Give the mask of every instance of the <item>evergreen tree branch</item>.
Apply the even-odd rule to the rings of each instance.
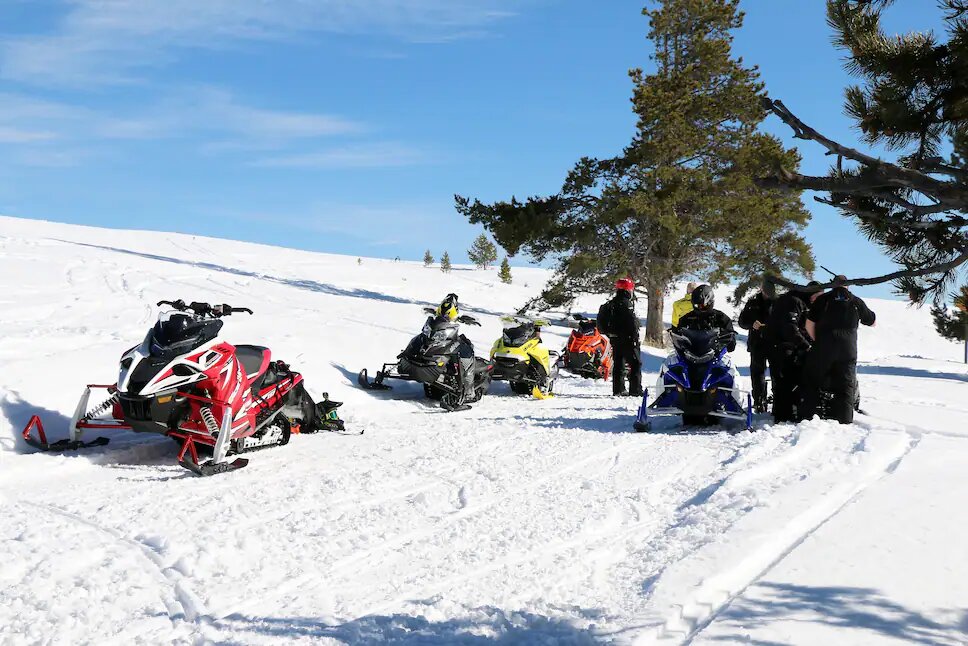
[[[849,278],[845,281],[835,283],[831,281],[820,285],[812,286],[803,285],[780,276],[766,275],[765,280],[790,289],[806,292],[815,292],[831,288],[837,285],[848,285],[865,286],[876,285],[901,280],[907,278],[915,278],[935,274],[944,274],[956,269],[968,261],[968,246],[959,249],[960,253],[951,259],[928,266],[902,270],[870,278]]]
[[[797,188],[835,192],[855,192],[869,190],[873,188],[902,188],[918,192],[932,197],[939,203],[947,203],[950,209],[968,205],[968,192],[960,185],[939,180],[926,173],[887,162],[841,144],[821,134],[794,115],[781,101],[763,98],[763,106],[778,117],[794,131],[795,138],[813,141],[827,149],[828,153],[855,161],[869,168],[871,172],[848,178],[820,178],[800,175],[782,170],[778,177],[764,179],[764,187],[778,188],[785,185]]]
[[[847,210],[865,220],[876,220],[887,224],[904,228],[926,230],[936,228],[948,228],[953,227],[962,228],[968,226],[968,219],[960,216],[952,216],[948,219],[943,221],[933,220],[919,220],[913,221],[904,219],[888,213],[880,213],[870,209],[865,209],[854,206],[849,206],[843,202],[839,202],[831,199],[816,196],[812,198],[817,202],[840,209]]]

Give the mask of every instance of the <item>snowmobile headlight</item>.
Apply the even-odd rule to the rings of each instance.
[[[183,364],[177,364],[172,367],[172,373],[177,376],[183,377],[187,377],[197,373],[198,371],[190,366]]]
[[[120,367],[125,370],[127,370],[131,366],[133,362],[133,358],[132,357],[129,357],[122,359],[120,363]]]
[[[686,355],[686,358],[695,363],[704,363],[709,361],[714,358],[714,354],[711,350],[706,353],[702,355],[697,355],[687,350],[683,353]]]

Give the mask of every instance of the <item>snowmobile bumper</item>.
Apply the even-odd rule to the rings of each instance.
[[[712,417],[743,422],[747,431],[752,429],[753,412],[752,397],[749,392],[736,389],[719,387],[703,391],[688,391],[673,385],[667,385],[651,404],[648,403],[648,390],[644,391],[643,399],[633,426],[636,431],[651,431],[651,420],[658,417],[680,417],[684,416],[701,417]],[[738,404],[737,400],[743,396],[747,399],[745,409]]]

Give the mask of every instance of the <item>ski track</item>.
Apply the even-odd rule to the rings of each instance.
[[[139,540],[127,537],[116,530],[53,505],[28,502],[13,503],[18,505],[40,510],[88,527],[108,536],[124,546],[135,549],[168,587],[171,594],[160,596],[168,612],[168,618],[177,633],[181,623],[186,622],[193,625],[208,615],[206,607],[184,576],[164,561],[161,554],[151,546]],[[134,641],[144,634],[125,632],[115,638],[123,637]]]
[[[414,530],[397,535],[371,548],[359,551],[350,556],[338,560],[329,567],[322,577],[316,572],[290,581],[274,593],[270,598],[279,598],[298,588],[302,594],[324,584],[331,586],[332,582],[328,577],[340,574],[346,574],[351,578],[356,578],[367,572],[379,569],[382,565],[379,557],[426,538],[440,533],[453,525],[469,519],[490,509],[501,502],[522,494],[520,490],[514,490],[502,495],[489,497],[482,502],[472,505],[466,505],[441,519],[431,527]],[[523,491],[532,491],[545,484],[553,482],[556,478],[571,472],[583,465],[617,452],[617,448],[609,447],[584,458],[566,465],[531,482]],[[250,604],[235,605],[230,609],[220,609],[213,614],[217,617],[224,617],[230,614],[238,614],[248,609]],[[264,597],[259,599],[258,604],[265,601]]]
[[[749,556],[730,569],[707,576],[702,585],[681,601],[678,611],[666,619],[655,635],[640,639],[638,643],[666,643],[689,644],[726,609],[738,597],[768,573],[814,533],[846,507],[872,485],[894,473],[906,456],[918,446],[920,438],[909,435],[894,449],[871,460],[872,464],[857,469],[850,481],[841,483],[832,491],[801,512],[788,524],[776,530],[762,543],[749,551]]]

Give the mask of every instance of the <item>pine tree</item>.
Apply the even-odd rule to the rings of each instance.
[[[426,268],[433,264],[435,260],[429,249],[427,249],[424,254],[423,263]]]
[[[933,304],[931,312],[937,332],[942,336],[949,339],[964,341],[968,332],[968,286],[963,286],[958,295],[953,295],[954,311],[950,312],[947,307],[939,303]]]
[[[760,181],[760,186],[815,190],[827,194],[815,200],[835,207],[854,220],[860,230],[900,266],[900,270],[873,278],[849,279],[846,284],[867,285],[893,281],[898,291],[917,304],[932,298],[937,309],[968,258],[968,121],[965,102],[968,95],[968,0],[938,0],[946,26],[946,39],[933,32],[920,31],[897,35],[884,31],[881,15],[895,2],[888,0],[828,0],[827,11],[835,44],[846,51],[846,69],[862,82],[846,89],[846,110],[869,145],[880,145],[897,155],[893,162],[880,152],[869,154],[831,140],[800,120],[779,100],[767,100],[764,105],[792,129],[797,138],[814,141],[837,161],[827,176],[806,176],[781,166]],[[908,0],[907,4],[920,7],[929,3]],[[792,285],[790,281],[778,280],[779,284]]]
[[[469,258],[479,269],[487,269],[489,265],[497,260],[497,248],[487,237],[484,233],[481,233],[474,241],[471,247],[467,252]]]
[[[451,263],[449,254],[446,250],[441,257],[440,266],[441,271],[448,274],[451,270]]]
[[[663,299],[673,283],[687,275],[704,275],[711,282],[733,279],[740,281],[739,297],[767,271],[812,271],[813,257],[799,232],[810,218],[797,193],[757,188],[754,180],[778,165],[798,166],[797,151],[784,148],[778,139],[757,130],[766,113],[761,102],[762,87],[755,69],[746,67],[731,55],[732,32],[743,24],[737,0],[661,0],[656,8],[642,11],[650,20],[649,38],[655,44],[655,72],[631,71],[633,108],[638,118],[635,136],[622,154],[610,159],[581,159],[567,177],[560,193],[551,197],[485,204],[456,195],[457,209],[473,223],[482,223],[512,255],[522,249],[538,261],[550,256],[558,261],[554,278],[532,305],[541,308],[567,304],[579,293],[610,291],[616,278],[631,276],[648,300],[646,338],[661,344]]]
[[[499,278],[503,284],[511,284],[513,280],[511,272],[511,268],[507,257],[505,257],[502,262],[500,267],[499,274]]]
[[[362,265],[362,258],[358,257],[357,259],[357,263],[358,265]]]

